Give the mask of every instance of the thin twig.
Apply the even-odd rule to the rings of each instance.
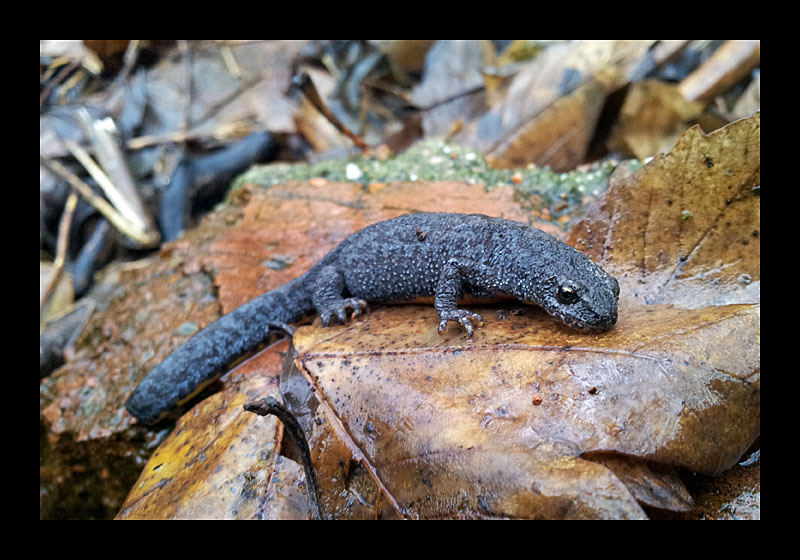
[[[88,153],[83,152],[81,162],[99,183],[109,201],[129,222],[143,231],[145,235],[158,238],[159,234],[147,209],[142,202],[134,179],[130,171],[124,154],[119,145],[116,125],[112,118],[93,119],[84,108],[77,112],[79,122],[94,151],[95,157],[100,167],[91,164],[92,160]],[[73,143],[70,151],[78,157],[78,153],[83,151],[80,147]],[[104,173],[99,173],[101,167]]]
[[[190,122],[189,127],[194,129],[198,128],[220,112],[236,99],[264,80],[263,76],[258,75],[243,81],[232,91],[223,98],[208,108],[204,114],[197,119]]]
[[[300,452],[305,473],[309,504],[316,519],[320,520],[324,518],[316,474],[312,462],[307,440],[299,423],[292,413],[274,398],[270,396],[261,400],[244,404],[245,410],[255,413],[261,416],[274,415],[283,423]]]
[[[81,146],[70,140],[64,138],[63,143],[67,149],[95,180],[114,206],[132,226],[143,232],[147,229],[141,218],[131,211],[129,206],[121,193],[105,172]]]
[[[40,297],[40,318],[50,297],[62,275],[66,258],[69,236],[72,220],[79,196],[73,191],[69,196],[67,200],[60,220],[56,254],[53,269],[53,273],[47,286]]]
[[[167,144],[180,144],[189,141],[205,142],[209,140],[217,140],[238,139],[247,135],[251,130],[250,122],[246,117],[221,123],[212,129],[204,129],[178,130],[162,134],[148,135],[142,136],[128,140],[124,147],[130,150],[137,150],[156,145]]]
[[[167,133],[140,136],[126,141],[126,148],[132,150],[137,150],[161,144],[181,143],[198,138],[202,138],[208,136],[208,132],[204,132],[182,131],[178,130]]]
[[[301,73],[294,78],[292,82],[294,86],[298,88],[313,106],[329,120],[340,132],[346,136],[364,153],[368,153],[372,150],[366,142],[353,132],[332,113],[323,101],[320,96],[310,77],[307,73]]]
[[[70,74],[75,68],[79,68],[79,64],[75,62],[68,62],[60,68],[43,89],[40,95],[40,108],[42,107],[49,97],[54,89],[60,85],[64,81],[65,81]]]
[[[158,238],[140,230],[131,224],[104,199],[93,192],[91,187],[57,161],[45,158],[40,155],[40,164],[59,177],[67,182],[88,202],[93,206],[121,232],[133,241],[145,247],[149,247],[158,243]]]
[[[192,101],[194,97],[193,76],[193,52],[187,40],[180,40],[177,45],[180,56],[180,61],[184,85],[183,89],[179,89],[181,107],[178,122],[177,131],[181,133],[186,133],[189,128],[189,121]]]
[[[140,52],[141,40],[130,40],[123,57],[123,65],[104,94],[106,101],[113,96],[119,88],[125,85],[129,76],[136,64]]]
[[[241,80],[244,76],[244,72],[238,62],[230,46],[228,45],[221,45],[219,51],[222,59],[230,75],[235,78]]]

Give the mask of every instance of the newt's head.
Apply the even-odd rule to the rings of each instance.
[[[619,285],[616,279],[593,262],[588,257],[571,247],[559,242],[556,252],[557,257],[549,261],[546,266],[538,267],[532,272],[535,288],[530,295],[526,294],[525,299],[539,305],[552,316],[568,326],[578,330],[589,332],[600,332],[609,330],[616,323],[619,292]]]
[[[597,267],[600,274],[591,282],[586,282],[579,278],[572,278],[568,276],[561,276],[552,283],[544,298],[538,302],[549,314],[569,326],[582,331],[593,332],[600,332],[608,330],[616,323],[619,291],[619,286],[617,280]]]

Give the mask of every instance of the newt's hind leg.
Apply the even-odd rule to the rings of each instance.
[[[321,269],[317,277],[312,298],[313,303],[322,320],[323,326],[328,326],[332,316],[336,317],[343,325],[347,319],[346,309],[351,308],[354,317],[360,315],[367,307],[367,303],[363,300],[351,297],[347,298],[343,297],[344,291],[344,281],[342,276],[335,266],[330,265]]]

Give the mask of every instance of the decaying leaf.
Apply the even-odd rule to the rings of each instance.
[[[688,127],[685,123],[701,114],[705,104],[685,100],[676,86],[653,80],[642,80],[631,85],[624,102],[612,136],[608,143],[608,149],[628,154],[639,159],[643,159],[668,151]]]
[[[302,471],[291,461],[281,456],[282,425],[273,418],[259,422],[242,408],[245,401],[278,393],[274,378],[255,377],[206,399],[180,420],[173,431],[151,457],[119,512],[118,519],[204,519],[215,518],[246,519],[279,517],[284,518],[308,518],[304,491],[299,487]]]
[[[478,310],[488,320],[471,341],[456,333],[439,338],[434,309],[423,307],[382,309],[348,327],[300,328],[295,337],[297,375],[303,375],[311,388],[306,398],[319,401],[307,422],[328,513],[338,517],[362,516],[364,504],[375,504],[375,517],[385,516],[387,507],[396,515],[412,518],[451,517],[643,517],[635,496],[613,469],[582,456],[599,452],[714,474],[734,464],[759,433],[759,407],[758,346],[750,340],[760,321],[757,307],[743,305],[687,311],[662,305],[633,308],[612,332],[598,336],[569,332],[533,308],[499,321],[490,309]],[[373,501],[363,500],[347,486],[354,463],[373,477]],[[666,497],[646,502],[668,508],[686,507],[686,490],[679,484],[661,489]],[[640,472],[636,481],[651,484],[655,477]],[[732,365],[729,355],[739,354]]]
[[[157,267],[133,279],[124,308],[115,301],[114,314],[135,315],[135,297],[157,300],[157,311],[139,305],[139,311],[149,311],[140,322],[161,333],[157,338],[148,330],[136,337],[142,344],[117,344],[118,334],[102,341],[111,348],[125,349],[124,353],[107,351],[92,365],[88,359],[66,366],[52,381],[50,393],[75,393],[86,384],[85,376],[98,377],[99,393],[106,395],[107,415],[117,419],[108,432],[129,429],[132,418],[121,410],[126,396],[139,379],[198,328],[260,294],[299,276],[352,232],[376,221],[415,211],[485,212],[523,221],[526,215],[512,198],[512,189],[496,189],[487,193],[482,185],[467,185],[456,182],[426,183],[399,183],[383,185],[365,197],[361,184],[314,181],[274,186],[268,189],[247,188],[235,194],[233,203],[209,217],[202,225],[164,251]],[[120,515],[129,518],[173,518],[189,516],[287,518],[307,517],[305,494],[298,503],[295,491],[303,485],[276,461],[252,459],[267,450],[276,456],[274,419],[263,419],[242,410],[243,398],[254,400],[267,395],[254,390],[255,386],[268,391],[271,383],[262,379],[265,371],[280,371],[279,356],[274,347],[248,361],[223,378],[224,392],[203,401],[181,418],[179,425],[145,466]],[[64,396],[48,405],[48,417],[61,431],[88,439],[98,420],[81,409],[76,414]],[[222,500],[222,494],[209,490],[209,486],[227,483],[227,493],[231,488],[245,490],[246,479],[237,469],[249,476],[258,469],[264,470],[256,492],[262,501],[236,505],[239,515],[232,514],[238,499]],[[110,369],[125,363],[125,374],[135,377],[114,392],[102,383],[114,384]],[[194,331],[178,336],[174,329],[191,316],[199,322]],[[214,298],[192,284],[213,277],[216,294]],[[234,460],[225,459],[228,447],[213,442],[220,436],[235,442]],[[189,456],[180,457],[174,450],[190,440],[194,443]],[[164,309],[172,309],[170,328],[152,318],[166,316]],[[222,436],[219,427],[224,420],[234,434]],[[179,263],[177,272],[165,272],[170,261]],[[146,353],[156,344],[159,353],[148,360]],[[162,464],[165,456],[170,459],[170,477]],[[201,309],[184,301],[193,298],[204,305]],[[241,460],[241,450],[249,450],[248,461]],[[122,321],[124,329],[132,332],[131,321]],[[279,256],[285,267],[272,266]],[[239,413],[249,419],[243,425]],[[258,437],[249,437],[258,428]]]

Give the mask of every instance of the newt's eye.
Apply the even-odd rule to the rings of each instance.
[[[575,289],[570,286],[566,285],[562,285],[557,288],[556,298],[559,302],[563,304],[571,304],[576,302],[579,298],[579,297]]]

